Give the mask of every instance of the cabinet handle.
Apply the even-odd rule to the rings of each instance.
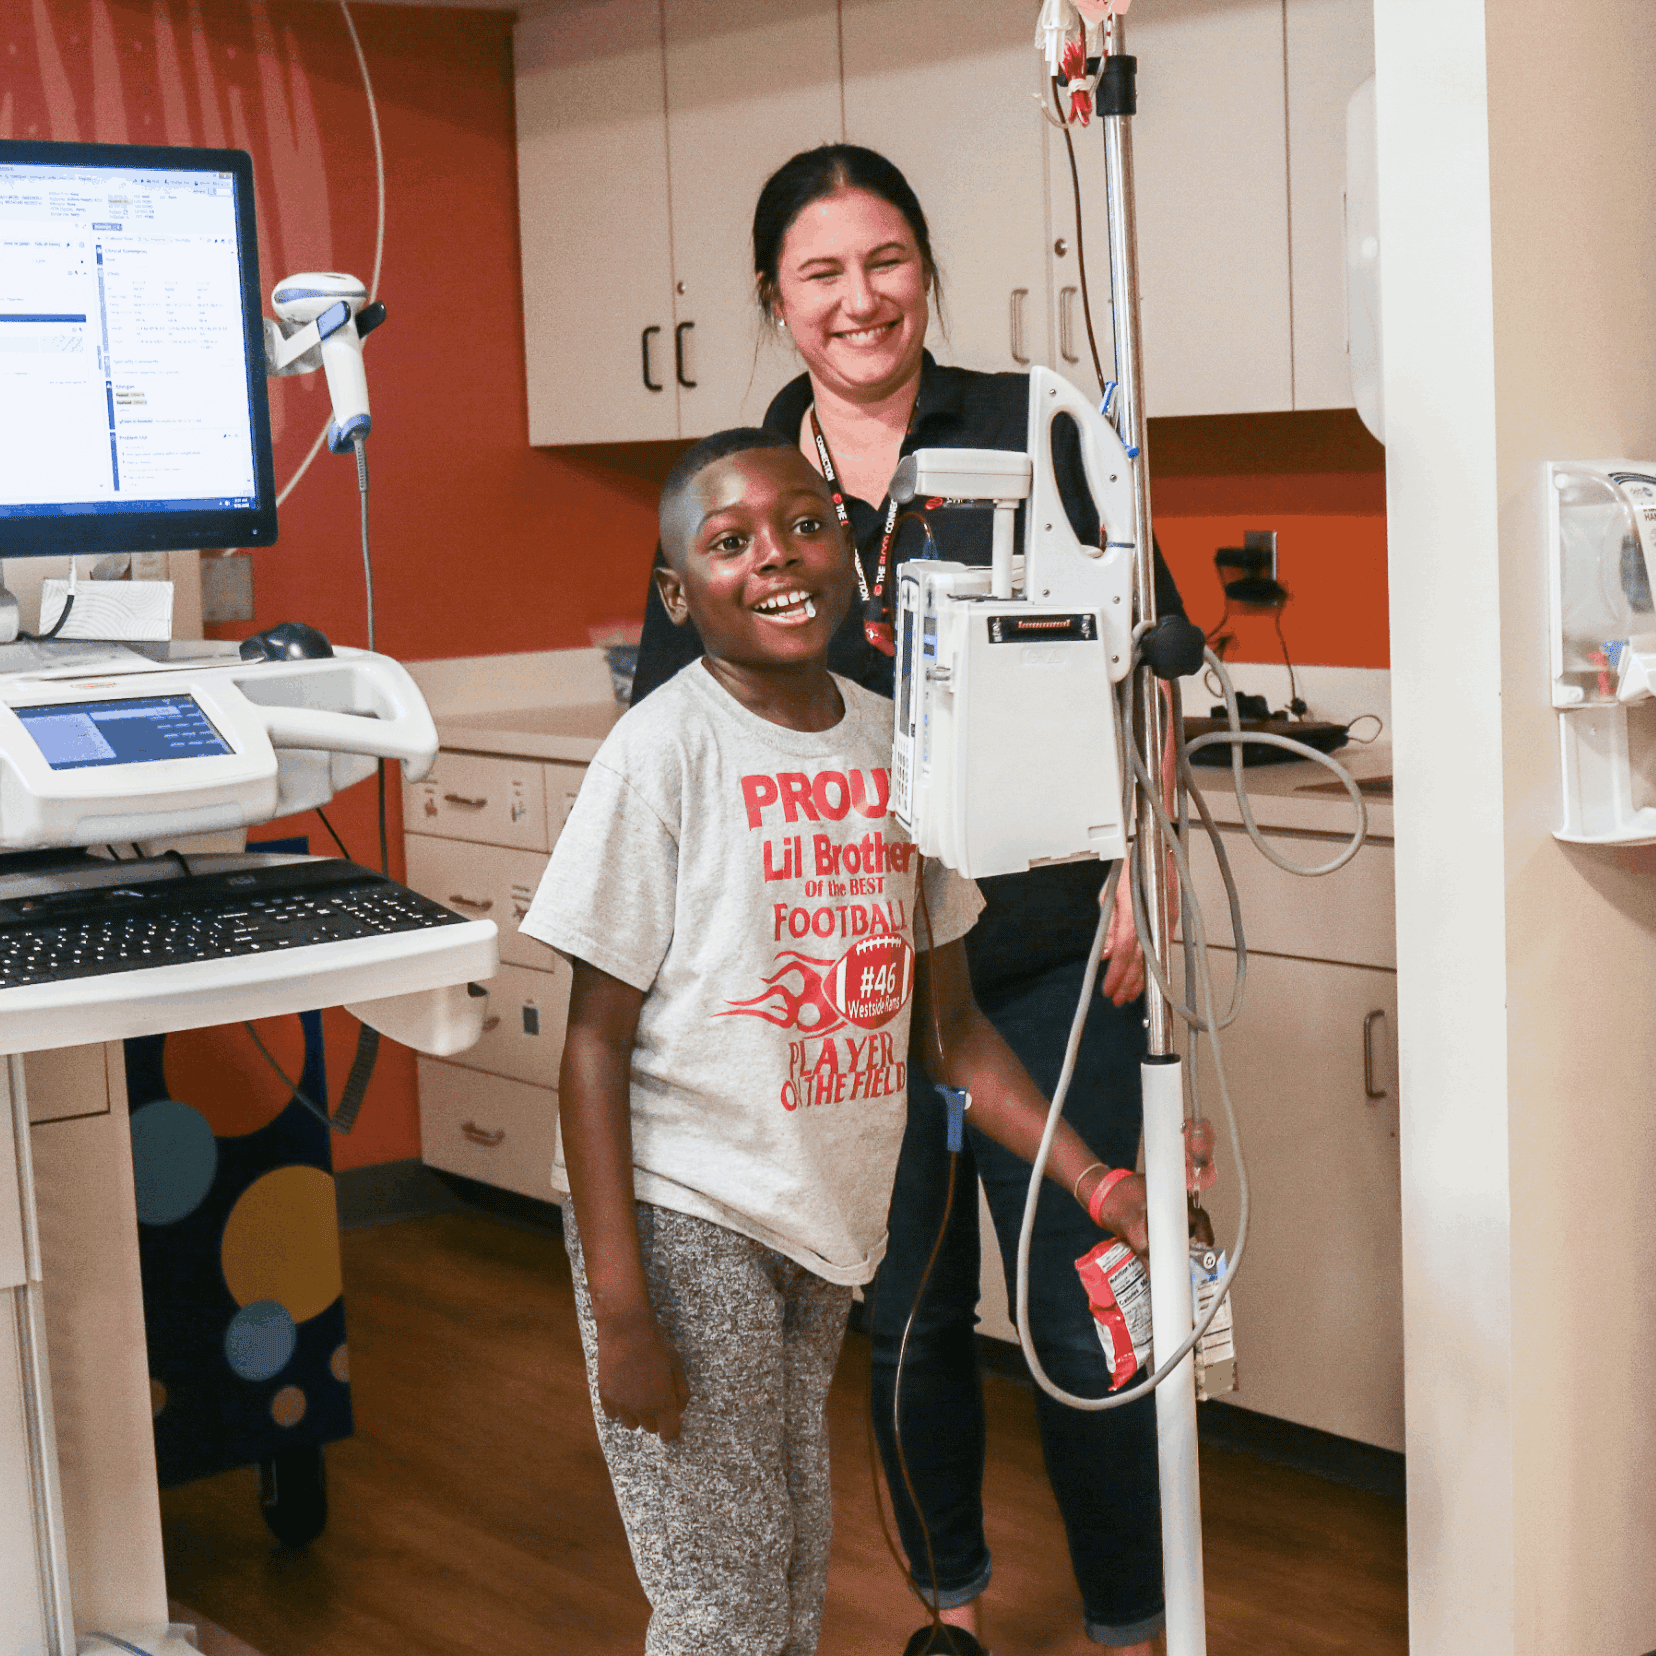
[[[675,329],[675,367],[678,384],[683,388],[694,389],[698,382],[685,378],[684,335],[695,326],[694,321],[679,323]]]
[[[487,806],[488,800],[486,796],[475,798],[463,796],[450,792],[443,796],[445,802],[462,807],[476,809],[481,809]]]
[[[1079,355],[1073,351],[1073,303],[1080,290],[1074,286],[1065,286],[1059,292],[1059,349],[1064,360],[1072,364],[1080,361]]]
[[[652,381],[650,375],[650,340],[652,335],[658,334],[662,331],[659,325],[652,325],[643,329],[641,337],[642,374],[644,386],[651,392],[660,392],[664,390],[664,385]]]
[[[481,1025],[481,1032],[486,1034],[491,1032],[500,1024],[501,1020],[500,1016],[497,1015],[486,1018]]]
[[[1384,1018],[1386,1014],[1382,1009],[1368,1012],[1363,1021],[1363,1037],[1365,1092],[1370,1101],[1388,1097],[1387,1089],[1376,1089],[1375,1084],[1373,1029],[1376,1021]]]
[[[480,1128],[474,1122],[468,1121],[462,1124],[462,1133],[469,1141],[488,1148],[499,1147],[506,1137],[504,1128],[491,1131]]]
[[[494,905],[492,899],[479,901],[457,894],[451,894],[448,899],[449,903],[475,910],[481,913],[488,913]]]
[[[1012,359],[1021,366],[1029,366],[1030,359],[1024,352],[1023,303],[1028,294],[1028,288],[1016,288],[1011,292],[1010,313],[1010,348]]]

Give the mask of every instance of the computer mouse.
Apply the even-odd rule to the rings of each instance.
[[[305,623],[289,621],[277,624],[243,640],[240,646],[241,659],[295,660],[332,657],[334,652],[329,641],[321,631]]]

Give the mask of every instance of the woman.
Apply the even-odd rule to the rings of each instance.
[[[829,660],[833,669],[889,696],[894,678],[889,643],[895,564],[919,553],[886,497],[900,455],[918,447],[1025,448],[1028,378],[940,367],[923,348],[938,278],[923,210],[899,171],[877,153],[839,144],[795,156],[764,185],[753,220],[757,297],[767,322],[788,333],[807,370],[777,395],[764,419],[833,480],[858,548],[865,602],[842,626]],[[892,1400],[904,1327],[943,1218],[949,1159],[931,1099],[912,1109],[890,1213],[890,1243],[873,1302],[874,1422],[916,1591],[968,1638],[919,1629],[904,1656],[947,1650],[980,1656],[981,1600],[992,1570],[982,1528],[984,1417],[974,1331],[979,1279],[978,1209],[970,1182],[981,1177],[1011,1284],[1028,1168],[973,1131],[969,1133],[951,1218],[903,1360],[901,1455],[892,1427]],[[1036,1394],[1048,1472],[1064,1520],[1089,1637],[1123,1656],[1148,1656],[1163,1616],[1154,1408],[1149,1399],[1106,1413],[1075,1412]],[[1081,862],[980,881],[988,906],[968,942],[974,990],[983,1009],[1045,1091],[1054,1089],[1096,922],[1101,867]],[[1141,1131],[1142,960],[1126,902],[1117,905],[1100,999],[1090,1011],[1066,1117],[1109,1166],[1134,1165]],[[1030,1270],[1030,1321],[1042,1362],[1061,1387],[1087,1395],[1108,1389],[1107,1370],[1072,1264],[1094,1241],[1056,1190],[1040,1197]],[[674,629],[651,587],[634,701],[701,653],[691,628]],[[938,556],[978,565],[990,561],[990,513],[957,508],[931,514]],[[1078,537],[1095,542],[1098,529],[1071,428],[1057,455],[1061,494]],[[1158,607],[1182,608],[1158,557]]]

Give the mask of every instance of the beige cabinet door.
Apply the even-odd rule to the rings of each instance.
[[[1128,14],[1127,50],[1138,59],[1138,112],[1133,123],[1147,413],[1154,417],[1284,410],[1293,408],[1283,10],[1281,0],[1157,0]]]
[[[673,341],[663,360],[677,378],[682,436],[696,438],[731,426],[759,424],[775,392],[802,368],[785,335],[762,323],[755,301],[751,225],[760,189],[771,173],[796,152],[841,139],[841,117],[837,7],[833,0],[800,0],[781,8],[767,0],[665,0],[666,96],[677,317]]]
[[[1289,157],[1290,161],[1293,289],[1294,400],[1295,408],[1350,407],[1354,399],[1347,348],[1344,229],[1346,109],[1352,95],[1374,71],[1373,0],[1286,0]]]
[[[1403,1348],[1395,972],[1276,956],[1250,955],[1245,1010],[1221,1040],[1251,1188],[1250,1237],[1234,1293],[1239,1388],[1226,1402],[1396,1451],[1403,1448]],[[1219,1180],[1206,1201],[1222,1246],[1232,1244],[1237,1218],[1237,1184],[1209,1054],[1205,1047],[1198,1075],[1200,1101],[1220,1134]],[[1234,955],[1214,950],[1215,990],[1223,1005],[1233,979]]]
[[[522,9],[514,34],[518,164],[530,441],[537,445],[670,439],[679,435],[678,389],[673,364],[674,324],[667,139],[660,11],[656,0],[589,0],[575,5],[548,0]]]
[[[927,342],[938,359],[981,370],[1008,371],[1051,361],[1047,291],[1046,125],[1034,100],[1044,84],[1044,62],[1034,50],[1034,8],[969,0],[842,0],[845,137],[885,154],[904,172],[926,215],[943,279],[947,333],[935,315]]]

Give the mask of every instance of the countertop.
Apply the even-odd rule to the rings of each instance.
[[[500,708],[434,716],[442,749],[581,763],[590,761],[623,711],[613,698],[603,702]]]
[[[443,749],[580,763],[589,762],[623,711],[615,699],[603,653],[596,649],[573,649],[510,655],[444,659],[406,664],[427,700]]]
[[[1247,768],[1243,772],[1254,817],[1262,827],[1346,837],[1352,832],[1354,814],[1350,799],[1331,771],[1311,760]],[[1351,744],[1331,755],[1362,784],[1371,783],[1364,791],[1370,839],[1390,843],[1393,831],[1393,812],[1389,786],[1392,769],[1390,743],[1376,743],[1370,746]],[[1229,766],[1222,768],[1194,767],[1197,784],[1214,817],[1221,824],[1240,825],[1242,820]]]

